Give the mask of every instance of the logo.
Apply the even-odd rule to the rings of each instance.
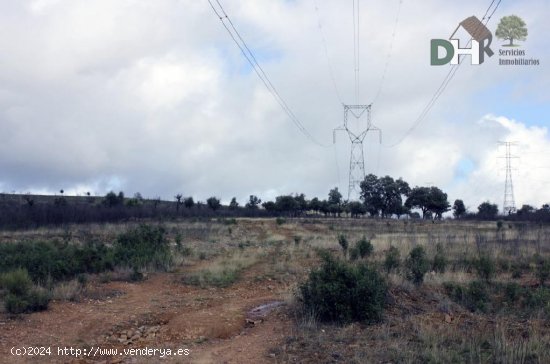
[[[518,41],[525,41],[528,34],[525,21],[519,17],[515,15],[511,15],[509,16],[504,16],[500,21],[498,25],[495,33],[496,37],[500,39],[509,41],[510,42],[502,46],[506,47],[517,47],[520,45],[514,44],[514,40]]]
[[[492,34],[488,28],[480,21],[474,15],[460,22],[448,40],[442,39],[431,39],[431,65],[438,66],[450,63],[454,65],[459,64],[459,55],[471,55],[471,64],[476,65],[482,64],[485,60],[485,55],[491,57],[494,53],[490,47],[492,40]],[[452,39],[460,28],[464,29],[469,35],[471,39],[465,47],[461,48],[459,39]],[[439,52],[441,50],[444,52],[441,58]]]

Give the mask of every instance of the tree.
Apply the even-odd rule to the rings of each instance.
[[[305,194],[301,193],[303,194],[296,194],[294,197],[295,200],[297,205],[297,210],[300,214],[307,210],[308,204],[308,203],[305,197]]]
[[[447,194],[440,189],[436,187],[430,187],[429,202],[428,206],[430,211],[437,217],[435,218],[442,219],[442,214],[450,210],[450,205],[447,199]]]
[[[453,210],[453,214],[456,219],[458,219],[466,213],[466,209],[464,203],[461,199],[457,199],[454,203],[452,208]]]
[[[317,197],[313,197],[315,198],[311,199],[308,205],[308,209],[313,211],[317,213],[321,210],[321,202]]]
[[[276,207],[277,210],[284,213],[286,212],[290,215],[295,215],[299,207],[299,206],[293,195],[284,195],[280,196],[277,196],[275,201]]]
[[[178,213],[179,209],[179,208],[182,202],[182,198],[183,196],[182,194],[178,194],[174,197],[176,201],[176,210]]]
[[[361,194],[361,198],[365,205],[367,212],[372,216],[377,216],[382,209],[383,205],[383,197],[382,186],[379,179],[373,174],[368,174],[365,178],[360,184]]]
[[[342,194],[339,192],[337,187],[334,188],[329,191],[328,200],[329,204],[337,204],[337,205],[341,204],[342,200]]]
[[[340,216],[340,215],[342,211],[342,194],[339,192],[337,187],[334,188],[329,191],[328,200],[329,208],[328,206],[329,213],[331,213],[335,216]]]
[[[506,46],[514,46],[513,41],[518,40],[524,41],[527,37],[528,33],[525,22],[519,17],[515,15],[509,15],[511,16],[506,16],[501,19],[496,31],[495,34],[497,38],[505,40],[509,40],[509,44]]]
[[[330,205],[327,200],[324,200],[320,202],[320,210],[325,216],[326,217],[330,212]]]
[[[367,212],[372,216],[382,215],[382,217],[389,217],[394,214],[400,216],[409,210],[403,206],[403,196],[409,195],[411,190],[407,182],[400,178],[396,180],[389,176],[379,178],[372,174],[368,174],[360,184],[361,190],[361,197],[366,207]]]
[[[277,210],[277,206],[275,202],[271,201],[267,201],[262,204],[262,205],[265,210],[271,212],[273,212]]]
[[[193,197],[186,197],[185,199],[184,197],[183,203],[186,208],[192,208],[195,204]]]
[[[239,204],[236,199],[236,197],[233,197],[230,202],[229,204],[229,208],[232,210],[234,210],[238,208]]]
[[[261,202],[261,199],[254,195],[250,195],[249,198],[249,202],[244,206],[248,209],[257,209]]]
[[[422,218],[426,218],[426,215],[429,211],[428,203],[429,199],[430,189],[427,187],[414,187],[411,191],[404,205],[411,209],[414,208],[419,208],[422,212]]]
[[[356,218],[366,214],[367,212],[365,205],[358,201],[353,201],[349,203],[348,207],[352,218],[356,217]]]
[[[113,191],[111,191],[105,195],[103,202],[106,206],[111,207],[112,207],[124,204],[124,194],[121,190],[118,195]]]
[[[527,204],[524,204],[517,212],[518,215],[527,215],[535,211],[535,209],[534,207]]]
[[[210,208],[214,211],[218,210],[221,206],[221,204],[220,199],[217,198],[213,196],[211,197],[209,197],[206,202],[209,207]]]
[[[495,204],[491,204],[491,203],[487,201],[485,202],[484,202],[478,206],[478,213],[477,215],[482,218],[489,219],[495,218],[498,213],[498,206]]]
[[[414,187],[411,191],[404,206],[411,208],[420,208],[424,219],[425,219],[434,215],[438,218],[441,218],[443,213],[450,209],[450,205],[447,199],[447,194],[438,188],[436,187]]]

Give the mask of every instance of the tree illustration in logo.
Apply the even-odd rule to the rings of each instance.
[[[528,33],[525,22],[519,17],[515,15],[511,15],[509,16],[505,16],[501,19],[496,31],[495,34],[497,38],[505,40],[509,40],[509,44],[504,45],[510,47],[517,46],[513,43],[515,39],[523,41],[527,38]]]

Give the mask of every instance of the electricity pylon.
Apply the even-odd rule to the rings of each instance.
[[[333,130],[333,143],[336,143],[336,131],[346,131],[351,142],[350,166],[349,167],[348,201],[359,199],[361,191],[360,184],[365,178],[364,155],[363,142],[366,136],[369,131],[375,131],[379,133],[379,139],[381,143],[381,130],[372,124],[371,117],[371,105],[348,105],[344,104],[344,124]],[[357,120],[359,125],[354,129],[349,122],[349,116],[350,112]],[[365,111],[367,114],[367,119],[366,128],[361,128],[359,122]]]
[[[516,142],[498,142],[499,146],[505,146],[506,151],[505,157],[500,157],[506,159],[506,174],[504,194],[503,207],[503,214],[508,215],[516,212],[515,200],[514,196],[512,176],[512,158],[519,158],[516,156],[511,156],[511,147],[517,144]]]

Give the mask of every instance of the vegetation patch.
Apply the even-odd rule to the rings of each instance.
[[[228,287],[237,281],[243,271],[257,262],[257,257],[243,254],[237,254],[227,258],[213,262],[209,267],[190,274],[184,277],[183,282],[187,284],[196,285],[204,288],[209,286],[220,287]]]
[[[47,310],[50,299],[49,293],[44,289],[33,285],[32,281],[27,271],[23,269],[18,269],[0,275],[0,288],[6,292],[3,298],[6,311],[13,314],[17,314],[45,310]]]
[[[300,288],[300,299],[303,303],[305,311],[313,312],[321,321],[345,323],[355,321],[371,323],[381,321],[387,290],[387,286],[383,278],[373,269],[364,263],[353,264],[333,258],[329,253],[322,254],[323,263],[320,268],[311,272],[308,280]]]

